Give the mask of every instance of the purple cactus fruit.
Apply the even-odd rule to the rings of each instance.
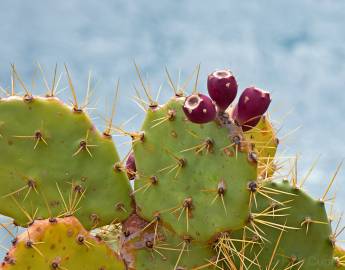
[[[270,104],[271,100],[269,92],[267,92],[253,86],[252,87],[246,88],[241,95],[237,104],[234,109],[232,113],[232,117],[236,123],[242,127],[243,131],[247,131],[256,126],[259,121],[261,117],[267,110]]]
[[[242,124],[237,120],[238,118],[238,105],[237,103],[232,112],[232,117],[235,121],[237,124],[241,126],[243,131],[245,132],[251,129],[257,125],[260,120],[261,116],[262,115],[253,118],[252,120],[248,120],[246,123]]]
[[[236,79],[230,71],[225,69],[223,70],[217,70],[212,73],[208,76],[207,86],[210,97],[214,100],[218,107],[221,111],[225,111],[230,104],[232,103],[236,96],[238,87]]]
[[[135,153],[131,152],[128,157],[126,163],[126,169],[127,175],[130,180],[133,180],[135,178],[136,174],[136,166],[134,154]]]
[[[200,124],[207,123],[214,120],[216,116],[216,107],[213,101],[208,96],[201,94],[192,94],[186,98],[183,106],[183,110],[186,116],[191,122]]]

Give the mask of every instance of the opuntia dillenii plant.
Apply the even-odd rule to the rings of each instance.
[[[151,96],[137,66],[136,67],[147,100],[135,99],[146,113],[141,129],[136,132],[126,131],[109,121],[103,133],[97,130],[84,107],[78,103],[70,75],[66,67],[67,80],[72,92],[73,105],[66,105],[56,94],[56,77],[46,96],[36,96],[30,92],[13,67],[13,78],[18,80],[24,91],[24,95],[17,94],[14,82],[8,94],[0,99],[0,214],[13,218],[13,224],[1,224],[4,232],[14,239],[0,267],[3,270],[72,270],[76,269],[93,270],[195,270],[204,269],[247,270],[251,269],[266,270],[333,270],[345,268],[345,252],[336,244],[341,230],[339,223],[332,233],[333,214],[327,216],[325,206],[334,177],[321,198],[316,201],[303,190],[306,178],[298,179],[295,166],[289,170],[293,173],[285,177],[280,177],[280,164],[274,159],[279,143],[275,130],[266,113],[271,101],[270,94],[255,87],[245,88],[236,105],[232,105],[237,93],[237,81],[229,70],[218,70],[208,75],[207,82],[210,97],[193,89],[192,94],[184,94],[189,89],[177,89],[168,72],[168,80],[175,93],[165,104],[159,105]],[[129,153],[121,160],[113,143],[112,131],[129,137],[133,143]],[[10,230],[10,226],[24,226],[26,231],[18,235]]]

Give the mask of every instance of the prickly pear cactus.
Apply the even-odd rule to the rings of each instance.
[[[234,104],[238,86],[235,76],[228,69],[214,71],[207,78],[208,95],[196,91],[199,69],[192,94],[185,96],[186,90],[177,87],[166,70],[168,81],[175,94],[166,104],[160,105],[152,99],[136,65],[140,81],[148,100],[142,100],[138,91],[136,101],[145,112],[143,124],[138,132],[128,132],[110,123],[103,134],[98,131],[85,111],[78,104],[71,79],[66,67],[68,82],[72,90],[73,106],[68,106],[55,96],[53,90],[45,97],[33,96],[17,76],[26,95],[20,96],[13,92],[0,100],[0,214],[13,218],[13,224],[0,224],[0,229],[13,238],[13,246],[8,250],[0,269],[36,269],[71,270],[76,269],[119,270],[196,270],[205,269],[236,270],[336,270],[345,268],[345,253],[337,243],[343,229],[338,221],[332,233],[332,218],[327,216],[325,204],[329,201],[328,195],[340,165],[321,199],[315,200],[303,190],[306,177],[298,184],[296,168],[290,168],[289,180],[280,178],[279,168],[275,159],[279,140],[266,112],[271,102],[270,93],[254,86],[246,88]],[[133,146],[122,161],[113,143],[111,131],[130,136]],[[10,229],[12,225],[28,227],[18,236]]]
[[[277,269],[300,269],[331,269],[334,265],[333,254],[333,246],[331,241],[332,233],[331,227],[326,212],[324,203],[313,199],[302,190],[298,188],[294,188],[287,180],[281,183],[267,183],[257,189],[256,200],[252,207],[252,213],[247,225],[244,229],[238,232],[230,233],[219,242],[219,248],[222,253],[226,254],[230,253],[224,245],[224,241],[233,242],[232,238],[239,239],[243,239],[248,244],[243,253],[242,262],[239,255],[236,264],[241,265],[248,265],[249,262],[253,261],[252,269],[272,269],[273,265]],[[235,250],[240,254],[242,245],[238,245]]]
[[[131,211],[130,187],[125,173],[113,166],[119,162],[119,157],[110,137],[99,133],[91,122],[89,117],[81,110],[77,110],[62,103],[59,99],[52,97],[38,97],[34,96],[26,97],[13,96],[0,100],[0,116],[1,130],[0,147],[1,151],[0,160],[0,177],[1,181],[0,200],[0,213],[13,218],[17,224],[24,225],[31,222],[37,218],[45,218],[75,214],[87,229],[108,224],[115,220],[120,221],[125,219]]]
[[[187,120],[182,110],[184,98],[174,98],[162,107],[149,110],[142,128],[142,139],[135,141],[133,147],[137,168],[137,177],[135,181],[134,193],[139,215],[148,220],[153,221],[158,217],[169,227],[182,236],[189,236],[198,241],[207,241],[217,232],[241,228],[245,223],[248,217],[250,192],[248,188],[248,183],[256,180],[256,161],[251,159],[250,153],[236,144],[236,139],[243,135],[230,123],[227,127],[218,122],[214,121],[202,125],[193,123]],[[157,157],[149,160],[148,156]]]
[[[37,220],[23,233],[16,238],[13,242],[13,246],[7,254],[1,268],[3,270],[14,270],[33,269],[37,270],[54,269],[79,269],[120,270],[124,270],[125,266],[122,260],[103,242],[96,238],[91,236],[82,226],[76,218],[72,217],[54,218],[43,220]]]

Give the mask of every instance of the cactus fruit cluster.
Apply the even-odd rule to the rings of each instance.
[[[0,224],[3,232],[14,239],[1,264],[0,270],[59,270],[89,269],[98,270],[191,270],[208,269],[241,270],[255,269],[260,270],[336,270],[345,268],[345,252],[336,242],[342,230],[338,222],[332,231],[333,214],[327,216],[325,204],[329,199],[329,192],[337,171],[321,199],[315,200],[303,190],[305,179],[298,179],[294,167],[287,176],[281,176],[275,157],[279,141],[267,112],[271,99],[270,94],[256,87],[247,87],[234,103],[239,88],[235,76],[228,70],[216,70],[207,77],[208,96],[197,90],[198,70],[194,89],[188,95],[185,88],[178,88],[167,71],[167,80],[175,94],[163,106],[153,100],[137,66],[136,67],[147,100],[136,99],[146,114],[141,129],[136,132],[125,131],[109,122],[103,132],[98,131],[92,122],[86,108],[78,104],[75,91],[67,67],[66,73],[73,100],[72,105],[68,105],[55,95],[56,81],[46,96],[33,96],[13,68],[12,87],[0,100],[0,214],[13,219],[12,226],[24,226],[24,231],[18,235],[9,229],[9,224]],[[132,146],[125,158],[121,160],[113,142],[114,132],[131,137]],[[14,85],[16,79],[25,93],[19,94]]]

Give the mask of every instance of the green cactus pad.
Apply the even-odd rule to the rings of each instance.
[[[122,243],[121,254],[125,260],[129,270],[148,270],[157,269],[174,270],[178,269],[182,270],[189,269],[215,269],[216,254],[210,245],[197,243],[188,239],[182,239],[174,233],[169,230],[164,228],[160,225],[150,224],[133,215],[124,225],[127,235],[122,237],[121,242]]]
[[[137,178],[135,182],[135,197],[139,215],[148,220],[153,220],[159,215],[164,224],[181,236],[191,236],[194,240],[205,241],[210,239],[215,233],[225,230],[241,228],[248,218],[250,193],[247,187],[249,181],[256,180],[256,163],[242,146],[235,143],[240,141],[241,133],[229,122],[225,123],[227,127],[221,125],[219,120],[201,125],[187,121],[182,110],[184,98],[174,98],[162,107],[153,110],[149,110],[142,128],[143,136],[133,144],[133,148],[137,166]]]
[[[231,233],[229,239],[244,239],[246,242],[244,250],[242,264],[251,265],[251,269],[290,269],[313,270],[329,270],[334,268],[333,251],[333,247],[330,238],[332,232],[325,209],[324,203],[314,200],[303,191],[292,187],[287,180],[280,183],[269,183],[265,185],[266,189],[266,195],[270,196],[272,200],[259,194],[256,195],[257,207],[253,206],[252,223],[247,225],[247,228],[238,232]],[[238,253],[242,248],[240,244],[237,248]],[[237,259],[237,264],[241,265],[241,260]],[[237,254],[238,258],[242,257]]]
[[[272,176],[276,168],[276,167],[273,161],[276,153],[279,141],[276,137],[275,131],[267,116],[262,116],[258,124],[252,129],[244,133],[244,137],[247,142],[251,145],[253,151],[257,152],[258,158],[258,175],[266,178]]]
[[[94,270],[124,270],[125,266],[122,260],[104,243],[98,239],[89,235],[76,218],[71,217],[35,221],[28,229],[15,239],[13,246],[6,256],[4,261],[0,269],[5,270],[20,270],[29,269],[42,270],[53,269],[51,270],[66,269],[71,270],[75,269]]]
[[[46,218],[74,214],[87,229],[108,224],[115,220],[121,221],[127,217],[131,211],[130,187],[125,173],[114,169],[114,164],[120,160],[112,141],[111,137],[100,134],[93,125],[86,113],[74,110],[56,98],[33,97],[28,100],[18,97],[10,97],[0,100],[0,186],[0,213],[13,218],[17,224],[24,225],[36,218]]]

